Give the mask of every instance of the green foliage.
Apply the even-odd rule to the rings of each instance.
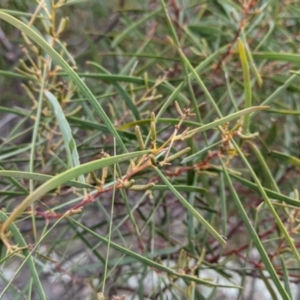
[[[0,10],[0,41],[2,45],[0,77],[0,187],[0,199],[2,210],[0,214],[1,262],[3,269],[18,265],[12,278],[2,274],[0,298],[10,295],[15,299],[88,299],[194,299],[213,299],[230,288],[234,290],[236,299],[257,299],[257,294],[246,295],[250,277],[258,277],[272,299],[294,299],[293,286],[297,279],[300,262],[298,173],[299,163],[299,70],[298,11],[297,3],[284,4],[280,1],[109,1],[60,0],[52,1],[3,1]],[[44,277],[45,273],[59,279],[64,274],[68,281],[62,289],[62,295],[55,295],[56,282],[50,284]],[[32,279],[20,283],[18,278],[23,274]]]

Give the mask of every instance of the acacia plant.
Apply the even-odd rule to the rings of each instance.
[[[292,299],[296,297],[293,288],[298,282],[300,262],[299,247],[299,203],[297,186],[299,114],[297,81],[299,77],[298,33],[294,28],[298,22],[294,15],[299,9],[296,4],[283,1],[166,1],[117,1],[109,3],[94,1],[42,0],[21,2],[4,0],[0,13],[0,41],[2,45],[0,110],[1,116],[0,175],[2,270],[10,270],[15,263],[19,267],[9,279],[3,271],[0,283],[3,287],[0,298],[28,299],[216,299],[230,288],[237,299],[257,299],[255,287],[248,293],[251,278],[262,282],[273,299]],[[26,275],[27,280],[20,280],[20,274]]]

